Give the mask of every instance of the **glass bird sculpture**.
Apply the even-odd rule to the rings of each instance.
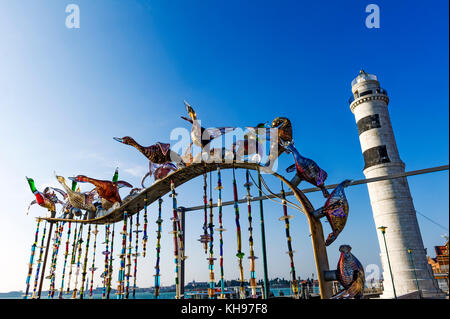
[[[61,190],[54,188],[50,187],[46,187],[43,192],[40,192],[36,189],[34,180],[31,178],[26,177],[26,178],[31,190],[35,196],[36,199],[31,202],[28,207],[27,212],[27,216],[31,206],[37,204],[42,207],[53,213],[56,213],[56,204],[64,205],[65,203],[56,197],[55,191],[62,192]]]
[[[212,140],[236,129],[233,127],[228,127],[210,128],[206,129],[200,125],[200,123],[194,110],[191,105],[184,101],[185,106],[190,118],[182,116],[180,117],[192,124],[191,135],[192,143],[200,147],[204,151],[209,155],[209,145]]]
[[[329,196],[325,204],[321,209],[325,215],[332,229],[332,233],[330,233],[325,243],[326,246],[329,246],[337,238],[340,233],[344,228],[347,220],[349,211],[349,207],[347,199],[344,190],[351,182],[351,180],[344,180],[335,188]]]
[[[359,299],[363,297],[365,281],[365,277],[364,268],[357,258],[350,252],[352,247],[348,245],[341,245],[339,249],[341,253],[337,268],[337,276],[338,282],[345,288],[343,290],[331,298],[334,299],[347,299],[352,298]]]
[[[317,163],[310,159],[302,156],[300,154],[294,146],[292,141],[287,143],[282,143],[287,153],[292,153],[296,164],[290,165],[285,171],[290,172],[296,171],[297,175],[300,179],[300,181],[304,180],[315,186],[319,187],[322,192],[324,197],[327,198],[329,195],[324,183],[327,177],[327,173],[317,165]]]
[[[74,177],[69,177],[69,179],[78,183],[90,183],[94,185],[96,189],[97,194],[102,200],[102,207],[105,211],[112,207],[115,203],[121,204],[122,202],[118,189],[122,187],[126,187],[133,188],[132,185],[125,181],[118,181],[114,182],[106,180],[101,180],[88,177],[84,175],[78,175]]]
[[[175,152],[170,149],[170,144],[163,143],[159,142],[153,145],[145,147],[139,144],[131,137],[126,136],[122,138],[114,137],[114,141],[115,140],[121,143],[135,147],[138,150],[149,160],[149,172],[153,171],[152,170],[152,163],[157,164],[163,164],[173,162],[180,168],[185,167],[186,165],[181,156]],[[141,184],[143,185],[145,178],[150,174],[146,174],[142,179]]]

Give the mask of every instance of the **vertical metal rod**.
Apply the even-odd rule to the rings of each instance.
[[[393,287],[393,291],[395,299],[397,299],[396,291],[395,288],[394,279],[392,273],[389,256],[388,250],[385,237],[385,229],[388,227],[382,226],[378,228],[382,231],[382,233],[385,246],[385,249],[387,257],[388,265],[390,273],[392,283]]]
[[[43,265],[42,270],[39,287],[38,294],[38,299],[40,299],[41,295],[43,282],[45,271],[47,261],[48,253],[50,242],[52,231],[53,226],[54,222],[50,222],[50,230],[49,228],[47,243],[45,252],[44,257],[44,261]]]
[[[262,257],[263,262],[264,280],[264,296],[266,299],[269,297],[270,289],[270,285],[268,277],[268,273],[267,260],[266,249],[265,230],[264,219],[263,204],[263,200],[261,199],[259,200],[260,214],[261,235]],[[259,195],[260,199],[262,197],[261,184],[261,179],[260,172],[258,169],[258,183]]]

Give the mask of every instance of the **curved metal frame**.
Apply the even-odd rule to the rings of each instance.
[[[177,187],[205,173],[217,170],[217,166],[223,169],[241,168],[254,170],[273,175],[286,184],[291,190],[293,194],[300,203],[307,218],[310,229],[320,290],[321,299],[329,299],[332,295],[332,283],[325,280],[325,272],[329,270],[329,266],[322,225],[319,219],[315,218],[313,214],[315,208],[301,190],[296,187],[295,178],[290,181],[266,167],[253,163],[247,163],[223,162],[221,163],[195,163],[171,174],[165,178],[158,181],[146,189],[130,200],[125,202],[118,208],[106,215],[97,218],[86,220],[82,220],[51,218],[41,218],[52,223],[59,221],[93,224],[103,224],[114,223],[122,221],[124,212],[131,216],[138,212],[144,205],[144,200],[146,200],[148,205],[154,202],[171,191],[170,184],[172,180],[176,188]]]

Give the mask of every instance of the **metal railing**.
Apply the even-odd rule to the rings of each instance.
[[[374,182],[399,178],[417,175],[436,172],[441,171],[449,170],[449,164],[445,165],[429,168],[417,170],[396,174],[388,175],[366,179],[357,180],[353,180],[349,186],[353,186],[358,185]],[[250,200],[251,202],[256,201],[276,198],[281,196],[281,194],[269,195],[265,195],[256,197],[252,197]],[[204,209],[204,205],[183,208],[185,212],[200,210]],[[311,188],[303,189],[302,188],[302,192],[305,193],[320,191],[320,188],[316,187]],[[222,202],[222,206],[234,205],[235,201],[226,201]],[[326,186],[327,189],[334,189],[339,184],[331,184]],[[237,203],[246,203],[248,199],[242,199],[237,201]],[[294,195],[293,192],[285,192],[285,196],[290,196]],[[217,207],[217,202],[211,206],[213,207]],[[209,204],[207,207],[210,208]]]

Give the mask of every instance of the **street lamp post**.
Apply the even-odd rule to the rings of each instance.
[[[394,298],[397,299],[397,295],[396,294],[394,281],[391,268],[390,262],[389,255],[386,242],[385,235],[385,230],[388,228],[385,226],[381,226],[377,228],[380,229],[382,233],[385,246],[386,253],[387,257],[388,265],[390,273],[392,283],[393,287]]]
[[[419,286],[419,285],[415,268],[415,266],[412,254],[412,249],[408,248],[407,253],[408,251],[408,255],[409,254],[413,269],[416,282],[416,284],[418,291],[419,298],[421,298],[421,292]]]

